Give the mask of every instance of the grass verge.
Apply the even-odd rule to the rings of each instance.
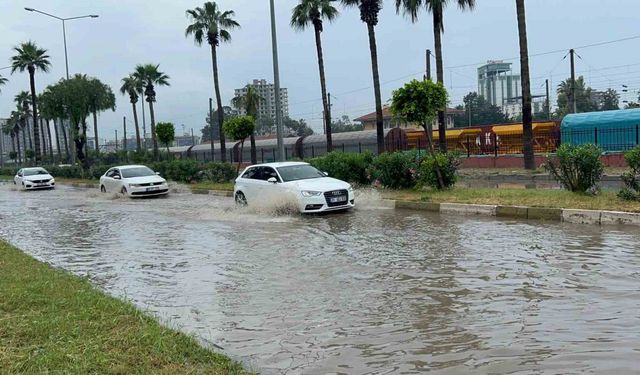
[[[441,203],[459,203],[538,207],[576,209],[605,210],[633,212],[640,212],[640,202],[632,202],[624,201],[616,197],[616,193],[605,191],[595,196],[569,192],[562,190],[541,189],[477,188],[455,188],[447,191],[417,190],[383,191],[383,196],[388,199],[392,199]]]
[[[210,190],[229,191],[233,191],[234,186],[234,182],[219,183],[211,182],[200,182],[194,183],[188,185],[190,188],[200,190]]]
[[[5,242],[0,241],[0,373],[158,373],[162,374],[195,373],[227,374],[243,372],[241,365],[220,354],[215,353],[200,346],[194,338],[164,327],[151,317],[139,311],[132,305],[107,295],[98,290],[87,281],[33,259]]]

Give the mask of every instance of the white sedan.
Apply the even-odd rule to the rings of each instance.
[[[14,184],[26,190],[41,189],[53,189],[55,186],[55,179],[44,168],[38,167],[33,168],[23,168],[19,170],[14,178]]]
[[[141,165],[128,165],[110,168],[104,175],[100,177],[100,189],[102,193],[110,192],[121,193],[126,196],[133,197],[154,196],[165,195],[169,193],[169,188],[166,180],[157,173],[145,166]]]
[[[255,165],[246,168],[235,181],[234,192],[235,201],[240,205],[262,204],[279,199],[285,200],[293,196],[301,213],[314,213],[349,209],[355,206],[354,190],[349,183],[330,177],[307,163],[299,162],[284,162],[282,163],[270,163]]]

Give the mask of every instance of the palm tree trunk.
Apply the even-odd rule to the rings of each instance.
[[[241,143],[240,154],[238,159],[238,163],[237,167],[236,174],[239,174],[239,170],[242,162],[243,155],[243,151],[244,143],[245,139],[242,139]]]
[[[39,120],[39,130],[41,137],[41,145],[42,157],[46,156],[47,151],[47,147],[46,142],[47,142],[45,132],[44,122],[42,118],[42,116]]]
[[[376,110],[376,120],[377,144],[378,154],[385,153],[384,130],[383,115],[382,108],[380,86],[380,81],[378,67],[377,51],[375,33],[374,25],[367,23],[371,58],[374,87]]]
[[[69,144],[69,140],[64,122],[65,121],[61,119],[60,128],[62,132],[65,150],[66,158],[67,163],[71,159],[70,155]]]
[[[255,141],[255,133],[256,132],[252,133],[250,137],[251,157],[251,163],[253,164],[257,164],[257,153]]]
[[[433,15],[433,24],[434,38],[436,57],[436,64],[437,82],[444,85],[443,59],[442,52],[442,46],[441,33],[443,29],[443,17],[441,5],[438,7],[434,7],[432,11]],[[441,152],[447,152],[446,133],[446,128],[445,111],[438,111],[438,124],[439,146]]]
[[[532,118],[532,110],[530,86],[530,76],[528,58],[528,46],[526,28],[526,21],[524,0],[516,0],[519,35],[521,75],[522,85],[522,104],[523,138],[524,168],[531,170],[535,169],[535,159],[533,147]]]
[[[32,67],[29,68],[30,82],[31,96],[31,100],[33,115],[34,133],[35,151],[35,161],[38,165],[41,159],[40,148],[40,144],[38,124],[37,101],[35,85],[35,69]]]
[[[60,140],[58,123],[54,117],[53,121],[54,125],[54,130],[56,138],[57,153],[58,157],[58,163],[61,159],[62,154],[61,151]]]
[[[17,145],[17,153],[18,163],[21,164],[22,164],[21,150],[20,140],[20,136],[18,135],[16,135]],[[24,139],[24,135],[23,133],[23,137]],[[24,146],[24,141],[23,144]]]
[[[138,121],[136,103],[132,103],[133,112],[134,120],[136,135],[137,148],[137,152],[140,153],[142,148],[141,146],[141,142],[139,125]]]
[[[226,145],[223,126],[224,122],[224,114],[219,86],[217,55],[216,47],[212,44],[211,46],[212,64],[214,83],[214,89],[216,97],[218,117],[220,143],[221,161],[226,163]]]
[[[97,120],[97,115],[96,111],[93,111],[92,116],[93,114],[93,122],[94,132],[95,148],[98,153],[99,153],[98,131]]]
[[[327,148],[327,153],[333,151],[331,124],[331,110],[328,104],[327,90],[326,86],[324,62],[322,45],[321,38],[321,30],[319,25],[314,25],[315,30],[315,34],[320,80],[324,114],[325,124],[324,123],[325,129]]]
[[[53,162],[53,150],[52,141],[50,124],[50,120],[48,119],[46,120],[46,124],[48,139],[48,143],[49,155],[51,159],[51,162]]]
[[[153,101],[149,100],[150,117],[151,127],[153,146],[153,150],[154,160],[156,160],[157,162],[159,152],[158,150],[158,146],[155,127],[155,115],[153,105]]]
[[[31,133],[32,135],[31,126],[27,120],[24,121],[26,121],[26,131],[29,142],[29,147],[32,151],[33,149],[33,143]],[[25,144],[25,150],[26,148],[26,142]],[[25,129],[23,129],[23,133],[25,130]]]
[[[27,131],[26,125],[22,130],[23,143],[22,143],[25,154],[24,156],[23,154],[23,161],[26,157],[26,147],[27,145],[26,140],[26,136],[25,134]]]

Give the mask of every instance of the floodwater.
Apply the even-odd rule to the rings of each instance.
[[[110,294],[129,300],[167,323],[220,348],[252,369],[267,373],[343,373],[347,374],[432,372],[447,374],[474,373],[563,373],[640,373],[640,231],[632,227],[609,227],[497,220],[488,218],[447,216],[409,211],[365,208],[378,202],[371,193],[358,197],[360,208],[349,213],[305,217],[295,214],[235,209],[230,199],[176,192],[165,199],[131,200],[87,190],[60,187],[53,191],[21,192],[6,184],[0,187],[0,236],[37,258],[88,278]]]

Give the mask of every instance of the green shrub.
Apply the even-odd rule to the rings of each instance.
[[[15,176],[19,168],[15,167],[0,167],[0,175],[5,176]]]
[[[450,152],[451,153],[444,153],[436,152],[434,155],[428,154],[422,159],[418,169],[418,180],[421,185],[432,187],[439,190],[446,189],[453,187],[457,181],[457,177],[456,173],[460,164],[460,159],[459,154]],[[439,171],[441,179],[437,176]]]
[[[625,186],[622,190],[617,193],[618,197],[625,200],[636,201],[640,201],[640,179],[637,177],[640,173],[640,146],[636,146],[633,150],[627,151],[624,155],[626,163],[630,167],[630,171],[622,174],[621,178]]]
[[[566,144],[562,144],[557,150],[555,157],[549,157],[544,164],[544,168],[549,171],[553,178],[564,186],[565,189],[575,192],[586,192],[595,193],[598,189],[598,184],[602,176],[604,169],[604,165],[600,158],[602,152],[600,148],[593,144],[574,145]]]
[[[236,168],[229,163],[211,162],[200,166],[201,170],[194,176],[194,180],[201,181],[207,181],[219,183],[228,182],[233,180],[237,177]]]
[[[370,172],[374,181],[385,187],[395,189],[415,187],[416,181],[416,175],[418,164],[417,152],[412,151],[408,152],[404,152],[384,153],[375,157],[371,166]]]
[[[357,184],[368,184],[371,182],[368,171],[373,160],[372,154],[368,152],[359,154],[353,153],[346,153],[334,151],[323,156],[309,160],[309,163],[321,171],[328,173],[330,177]]]

